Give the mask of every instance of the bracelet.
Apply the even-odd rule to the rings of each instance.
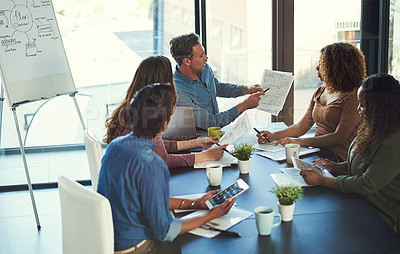
[[[181,208],[181,207],[185,202],[184,198],[179,205],[178,208],[178,209]]]

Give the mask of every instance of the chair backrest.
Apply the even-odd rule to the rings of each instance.
[[[99,254],[114,253],[114,237],[112,215],[110,204],[107,198],[96,192],[83,186],[75,181],[71,180],[64,176],[58,177],[58,185],[61,209],[62,227],[62,241],[64,254]]]
[[[97,139],[95,135],[88,129],[86,128],[84,132],[84,137],[86,152],[88,160],[89,166],[92,185],[93,190],[97,192],[97,187],[99,174],[101,166],[101,160],[103,156],[103,150],[100,143]]]

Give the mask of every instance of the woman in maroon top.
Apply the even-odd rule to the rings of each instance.
[[[108,130],[103,140],[108,144],[115,138],[119,136],[125,135],[131,132],[130,124],[129,111],[130,103],[135,93],[142,88],[147,85],[155,83],[169,83],[174,85],[172,67],[169,59],[165,56],[157,55],[148,57],[141,62],[136,72],[132,82],[127,91],[125,98],[113,112],[111,116],[107,118],[105,125]],[[205,138],[183,141],[179,141],[163,140],[160,133],[156,138],[155,142],[154,151],[165,161],[169,168],[189,166],[192,166],[196,163],[207,161],[215,161],[220,159],[223,155],[223,149],[226,145],[214,148],[210,148],[212,144],[218,143],[218,138]],[[172,153],[199,147],[206,151],[194,154],[174,154]],[[175,90],[175,97],[177,96]]]
[[[271,141],[277,140],[277,144],[297,143],[303,146],[311,146],[321,148],[320,156],[338,162],[346,160],[348,148],[351,142],[357,134],[357,130],[361,120],[357,110],[358,103],[357,98],[357,90],[366,76],[365,57],[361,51],[351,44],[347,43],[334,43],[327,46],[322,49],[318,66],[316,68],[318,76],[325,84],[317,88],[311,100],[307,111],[299,123],[293,125],[284,130],[272,133],[265,131],[261,133]],[[300,137],[308,132],[315,122],[316,126],[316,132],[314,137]],[[258,143],[265,143],[265,139],[258,134]]]

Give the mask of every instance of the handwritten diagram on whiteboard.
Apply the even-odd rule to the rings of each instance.
[[[57,23],[52,5],[51,0],[1,0],[0,7],[0,57],[2,66],[2,70],[6,83],[15,83],[54,75],[67,72],[70,72]]]

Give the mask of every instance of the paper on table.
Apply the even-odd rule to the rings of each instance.
[[[301,175],[299,170],[295,168],[284,168],[280,169],[282,173],[272,174],[270,174],[271,177],[278,186],[290,186],[288,185],[297,186],[313,186],[306,183]],[[329,171],[325,169],[322,171],[324,176],[332,176]]]
[[[299,173],[300,171],[294,168],[284,168],[280,169],[282,173],[274,174],[270,174],[271,177],[278,186],[312,186],[307,184]]]
[[[233,124],[232,128],[228,131],[220,138],[219,142],[221,145],[228,144],[232,144],[237,140],[248,133],[252,128],[248,118],[247,114],[246,112],[243,116],[238,119],[236,123]]]
[[[259,155],[265,157],[266,157],[273,160],[278,161],[286,160],[285,149],[280,149],[282,150],[268,151],[260,151],[255,153]],[[299,151],[300,156],[308,154],[313,153],[320,151],[320,149],[318,148],[300,147],[300,153]]]
[[[286,175],[282,173],[277,173],[275,174],[270,174],[271,177],[278,186],[288,186],[292,185],[293,186],[297,186],[293,180]]]
[[[265,89],[269,88],[269,89],[261,99],[257,108],[258,109],[268,112],[274,115],[278,115],[282,109],[289,91],[294,79],[292,73],[269,70],[265,69],[263,75],[261,84],[261,88],[265,90]]]
[[[215,228],[226,230],[247,218],[252,215],[252,212],[247,211],[236,207],[234,207],[225,215],[220,217],[213,220],[208,223]],[[205,237],[212,238],[221,233],[219,232],[205,229],[201,228],[199,228],[189,231],[189,232],[196,235]],[[183,219],[187,219],[205,215],[210,211],[203,210],[199,210],[194,212],[181,218]]]
[[[196,163],[193,167],[196,169],[200,169],[205,168],[208,164],[217,163],[221,164],[224,167],[228,167],[232,165],[233,164],[238,164],[238,162],[237,158],[233,156],[226,152],[224,152],[223,157],[218,161],[208,161],[200,163]],[[214,144],[213,146],[215,146]]]
[[[275,152],[280,151],[285,149],[286,148],[282,145],[281,144],[275,145],[276,141],[272,141],[272,142],[261,144],[257,144],[253,145],[254,148],[258,150],[268,151],[271,152]]]
[[[311,186],[306,183],[301,175],[299,170],[294,168],[284,168],[280,169],[283,174],[290,178],[293,184],[293,185],[298,186]]]

